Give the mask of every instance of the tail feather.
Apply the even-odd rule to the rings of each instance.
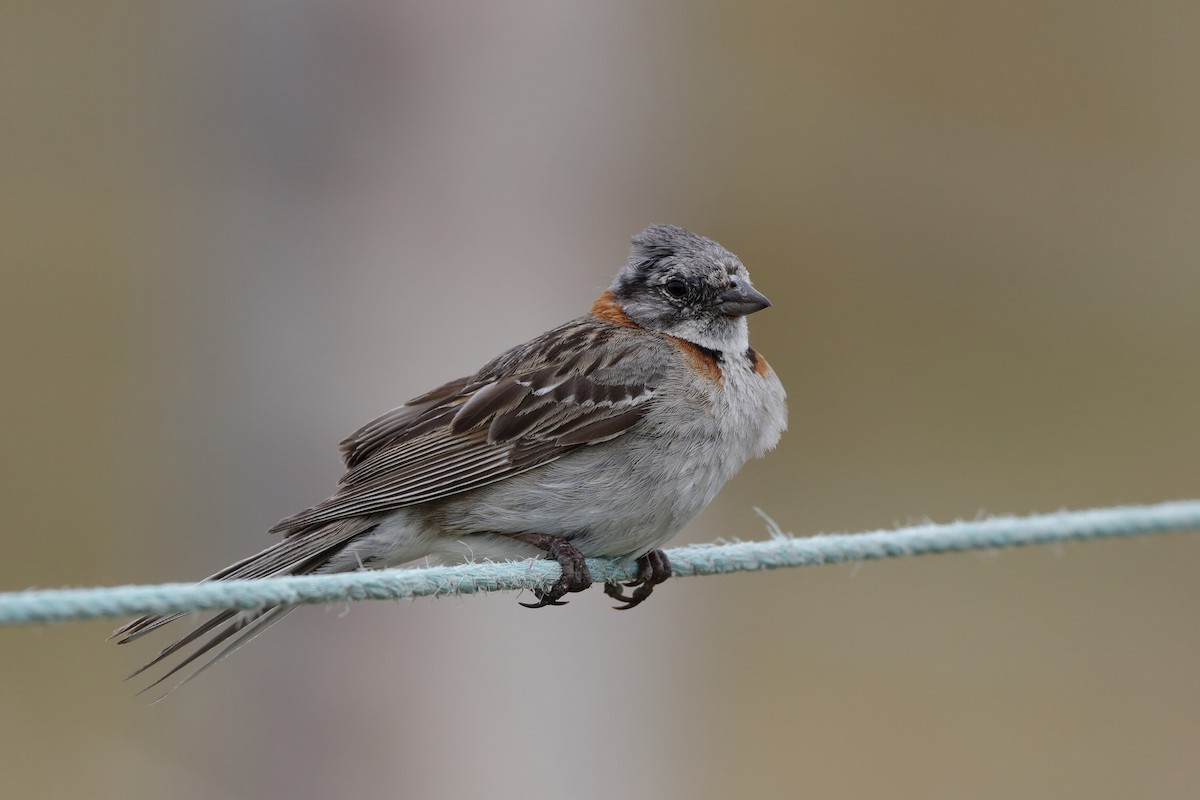
[[[378,517],[359,517],[334,522],[293,535],[208,577],[203,581],[255,579],[278,575],[298,575],[328,570],[331,559],[354,539],[370,532],[379,522]],[[138,693],[139,694],[161,684],[223,643],[224,647],[163,696],[185,684],[265,630],[292,610],[296,606],[274,606],[250,611],[225,610],[219,612],[164,648],[152,659],[128,676],[132,678],[158,665],[198,641],[202,643],[168,671]],[[158,615],[147,615],[136,619],[117,629],[109,638],[117,638],[117,644],[126,644],[189,614],[189,611]]]
[[[160,663],[217,627],[235,616],[239,612],[228,610],[219,613],[215,616],[199,625],[185,635],[161,650],[158,655],[127,676],[126,680],[131,679]]]
[[[135,694],[140,695],[165,682],[224,642],[226,646],[202,663],[186,677],[155,700],[157,702],[188,683],[251,640],[292,611],[297,606],[277,606],[268,609],[250,612],[223,612],[211,621],[219,623],[233,618],[231,622],[164,674]]]
[[[305,551],[320,547],[325,550],[328,546],[313,538],[298,537],[279,541],[266,549],[243,559],[202,580],[201,582],[254,579],[282,574],[304,574],[296,568],[295,558],[302,557]],[[177,619],[187,616],[191,612],[178,612],[164,615],[147,615],[133,620],[113,632],[108,639],[118,638],[118,644],[125,644]],[[296,545],[309,545],[306,549]]]

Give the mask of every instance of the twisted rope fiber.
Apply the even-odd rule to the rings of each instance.
[[[549,587],[562,573],[557,562],[545,560],[528,560],[519,562],[479,563],[447,567],[396,569],[193,584],[180,583],[0,593],[0,624],[11,625],[220,609],[250,609],[274,605],[311,604],[353,600],[382,600]],[[772,523],[773,535],[769,540],[683,546],[667,552],[677,577],[683,577],[974,550],[992,549],[1200,529],[1200,499],[1139,506],[1127,506],[1021,517],[1005,516],[940,525],[930,524],[867,533],[822,535],[800,538],[784,535]],[[632,579],[634,564],[606,559],[588,559],[588,568],[597,582]]]

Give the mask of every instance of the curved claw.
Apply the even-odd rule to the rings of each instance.
[[[616,610],[627,610],[635,607],[648,598],[652,591],[652,587],[640,587],[630,596],[625,595],[618,589],[614,592],[606,592],[611,597],[624,603],[624,605],[616,606],[612,606]],[[609,586],[617,586],[614,584],[606,584],[606,588]]]
[[[567,601],[549,599],[547,595],[539,598],[539,601],[535,603],[518,602],[520,606],[533,609],[548,606],[562,606],[568,604]]]
[[[537,603],[531,603],[519,602],[519,605],[528,608],[538,608],[548,606],[559,606],[566,605],[568,602],[560,599],[568,590],[557,583],[548,591],[534,590],[534,594],[537,599]]]
[[[585,558],[581,552],[567,540],[559,537],[542,534],[521,534],[513,537],[546,550],[548,556],[561,564],[562,576],[547,590],[534,590],[534,594],[537,599],[536,603],[519,602],[523,607],[532,608],[567,605],[567,601],[559,599],[569,593],[583,591],[591,585],[593,579],[587,569]]]
[[[627,610],[636,606],[649,597],[656,585],[668,579],[672,574],[672,568],[666,555],[660,550],[653,550],[637,559],[638,569],[637,576],[632,580],[621,584],[615,583],[606,583],[604,589],[606,594],[625,605],[614,606],[614,610]],[[622,586],[635,590],[628,596],[622,591]]]
[[[625,595],[621,588],[623,584],[613,583],[605,583],[604,588],[605,594],[612,598],[621,602],[627,603],[631,601],[633,597]]]

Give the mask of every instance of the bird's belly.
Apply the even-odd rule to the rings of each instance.
[[[435,518],[446,536],[454,538],[484,533],[543,533],[567,537],[587,556],[637,556],[662,545],[706,506],[727,478],[717,461],[708,454],[696,453],[682,458],[670,457],[669,448],[660,438],[640,441],[638,436],[626,436],[606,444],[583,448],[557,461],[499,483],[439,503]]]

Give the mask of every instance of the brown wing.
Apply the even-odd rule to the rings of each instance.
[[[469,378],[453,381],[369,423],[341,444],[348,470],[339,483],[340,491],[325,501],[276,525],[272,530],[290,534],[339,519],[377,513],[442,498],[487,485],[551,462],[576,449],[611,439],[629,430],[647,411],[667,368],[672,349],[664,341],[586,316],[504,354]]]

